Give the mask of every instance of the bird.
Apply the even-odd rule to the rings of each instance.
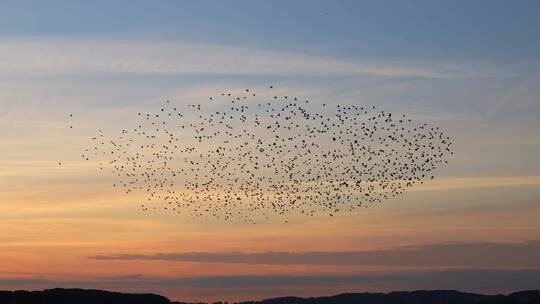
[[[434,178],[433,172],[448,163],[448,157],[453,154],[451,138],[439,127],[416,121],[381,110],[372,105],[336,105],[334,110],[325,103],[319,106],[300,96],[283,95],[250,89],[235,93],[230,89],[205,100],[219,102],[207,107],[204,101],[190,104],[184,109],[169,100],[156,104],[156,111],[135,112],[136,128],[120,128],[114,135],[107,135],[100,129],[80,155],[86,161],[94,160],[101,175],[107,168],[114,178],[113,188],[128,195],[139,193],[144,202],[136,205],[145,213],[160,210],[181,214],[200,220],[240,221],[251,225],[264,220],[280,219],[285,223],[296,216],[314,217],[317,213],[331,217],[399,197],[409,189]]]

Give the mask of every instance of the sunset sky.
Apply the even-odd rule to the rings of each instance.
[[[76,287],[162,294],[174,300],[240,300],[290,295],[313,296],[350,292],[431,289],[452,289],[488,293],[540,288],[540,1],[280,1],[1,1],[0,6],[0,290]],[[287,224],[271,221],[250,226],[238,223],[204,222],[164,212],[142,213],[133,198],[112,188],[112,177],[79,158],[89,138],[98,128],[113,133],[133,124],[137,111],[154,111],[166,99],[183,106],[227,90],[262,89],[274,84],[280,94],[305,97],[315,101],[351,105],[372,105],[440,126],[453,140],[454,154],[432,180],[382,204],[334,217],[296,218]]]

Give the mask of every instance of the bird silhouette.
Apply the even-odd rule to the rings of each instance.
[[[238,92],[228,91],[206,98],[207,103],[191,103],[182,111],[169,100],[158,106],[156,113],[136,113],[136,126],[121,129],[115,136],[106,136],[101,129],[90,139],[90,144],[81,155],[85,161],[95,160],[100,171],[108,168],[115,178],[114,188],[127,194],[138,193],[143,200],[137,204],[143,212],[162,210],[186,215],[199,219],[217,219],[250,223],[277,218],[286,222],[295,215],[312,217],[319,213],[331,216],[382,202],[402,195],[407,189],[434,177],[434,171],[448,162],[447,158],[451,153],[452,140],[439,128],[370,106],[317,104],[302,98],[289,95],[279,96],[275,90],[258,92],[252,89],[244,89]]]

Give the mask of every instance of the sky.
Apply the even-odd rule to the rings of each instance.
[[[539,287],[540,277],[540,119],[540,2],[536,1],[41,1],[1,1],[0,6],[0,289],[38,289],[54,287],[98,288],[119,291],[160,293],[174,300],[202,301],[256,299],[286,295],[313,296],[349,292],[427,289],[451,289],[487,293],[508,292]],[[183,106],[227,90],[262,89],[271,85],[284,94],[325,102],[353,105],[372,105],[440,126],[453,140],[454,155],[435,178],[397,198],[372,207],[339,216],[295,219],[286,225],[272,221],[251,226],[235,223],[204,223],[162,212],[141,213],[131,198],[111,188],[111,176],[100,174],[95,167],[80,160],[80,152],[96,128],[112,132],[133,124],[136,111],[157,109],[165,99]],[[76,118],[68,122],[70,112]]]

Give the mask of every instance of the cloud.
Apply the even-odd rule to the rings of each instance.
[[[446,243],[404,247],[382,250],[334,252],[269,252],[251,253],[231,252],[223,253],[201,252],[175,253],[159,253],[147,255],[134,254],[100,255],[88,257],[92,260],[156,260],[182,262],[253,264],[290,265],[353,265],[403,267],[466,267],[507,268],[540,267],[540,241],[523,243]]]
[[[186,277],[170,277],[166,278],[138,275],[104,278],[94,278],[74,280],[53,280],[42,278],[0,278],[0,286],[12,288],[49,288],[54,287],[77,288],[94,288],[127,291],[133,290],[158,292],[175,290],[186,297],[203,289],[205,294],[234,294],[238,296],[254,296],[262,290],[272,289],[277,294],[297,293],[299,288],[323,288],[310,291],[314,295],[321,290],[376,291],[428,289],[455,289],[467,291],[495,293],[538,288],[537,284],[540,280],[540,269],[521,270],[457,269],[457,270],[393,273],[381,274],[343,274],[335,275],[329,274],[297,275],[237,275]]]
[[[373,59],[364,61],[348,61],[334,58],[286,52],[271,51],[249,48],[173,42],[99,39],[51,38],[6,39],[0,42],[0,75],[33,75],[114,74],[187,74],[252,75],[313,75],[324,76],[365,75],[434,78],[467,78],[478,74],[466,66],[433,63],[408,65],[397,62],[377,62]]]
[[[411,189],[408,191],[425,191],[448,190],[461,189],[484,188],[516,187],[523,186],[540,186],[540,176],[499,176],[491,177],[485,176],[483,177],[447,177],[439,178],[437,184],[425,184]]]

